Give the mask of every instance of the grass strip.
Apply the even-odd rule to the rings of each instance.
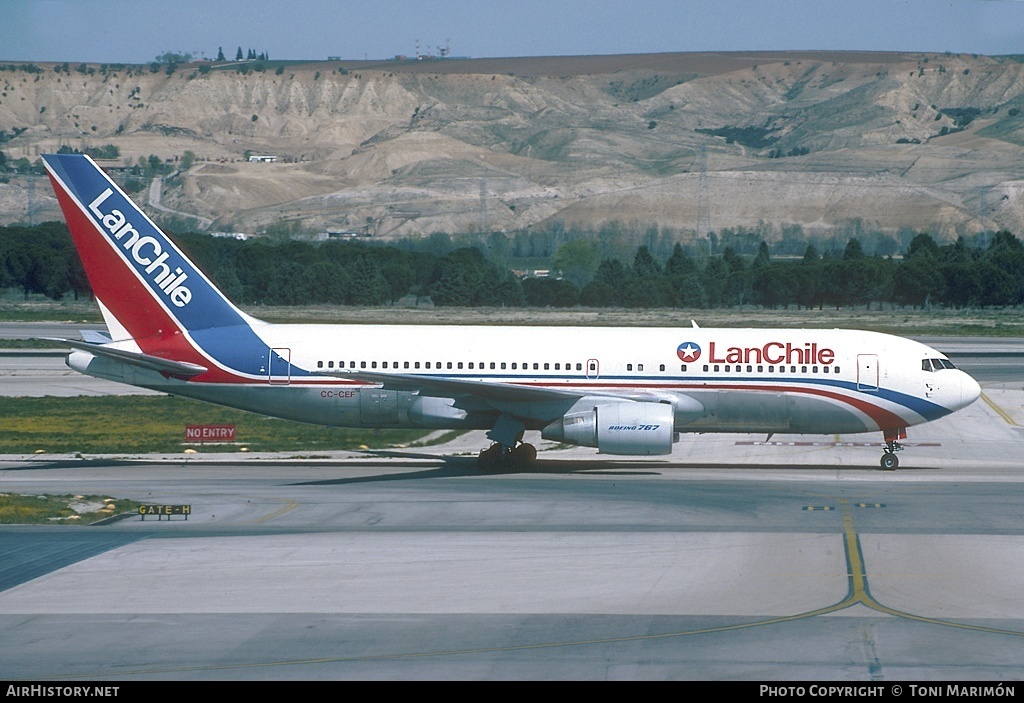
[[[138,512],[140,502],[95,495],[26,495],[14,493],[0,493],[0,524],[70,524],[87,525],[127,512]]]
[[[168,396],[81,396],[77,397],[0,398],[0,454],[24,454],[37,452],[82,454],[169,453],[181,452],[188,447],[202,453],[238,451],[243,447],[250,451],[321,451],[387,447],[411,443],[427,435],[423,430],[383,430],[335,428],[276,419],[188,399]],[[185,444],[185,426],[192,424],[236,424],[238,441],[232,444]]]

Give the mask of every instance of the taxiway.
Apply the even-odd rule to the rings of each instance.
[[[481,474],[471,458],[487,442],[477,432],[440,447],[326,457],[217,455],[142,457],[6,457],[0,460],[0,490],[24,493],[95,494],[193,506],[188,521],[129,518],[101,526],[0,527],[0,677],[6,680],[473,679],[738,679],[796,681],[1019,680],[1024,674],[1024,524],[1019,515],[1024,496],[1024,395],[1019,357],[968,343],[981,356],[957,362],[984,382],[983,400],[950,417],[912,429],[897,472],[883,472],[878,467],[879,437],[869,436],[684,435],[671,457],[643,460],[604,459],[588,449],[541,444],[541,460],[531,471]]]

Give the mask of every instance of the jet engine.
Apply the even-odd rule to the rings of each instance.
[[[601,453],[623,455],[659,455],[670,454],[676,436],[673,427],[674,414],[672,404],[645,402],[625,402],[617,403],[599,404],[588,410],[568,413],[545,427],[542,432],[543,438],[566,443],[598,448]]]

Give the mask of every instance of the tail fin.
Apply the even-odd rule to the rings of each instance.
[[[116,339],[122,330],[135,340],[166,338],[170,335],[249,324],[254,321],[236,308],[149,218],[87,155],[60,154],[42,157],[92,288],[103,309],[109,327]]]

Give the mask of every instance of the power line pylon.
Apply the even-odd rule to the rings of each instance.
[[[708,242],[711,230],[710,208],[709,201],[709,187],[707,169],[707,153],[706,146],[702,145],[700,151],[700,168],[697,199],[697,213],[696,234],[698,242]]]

